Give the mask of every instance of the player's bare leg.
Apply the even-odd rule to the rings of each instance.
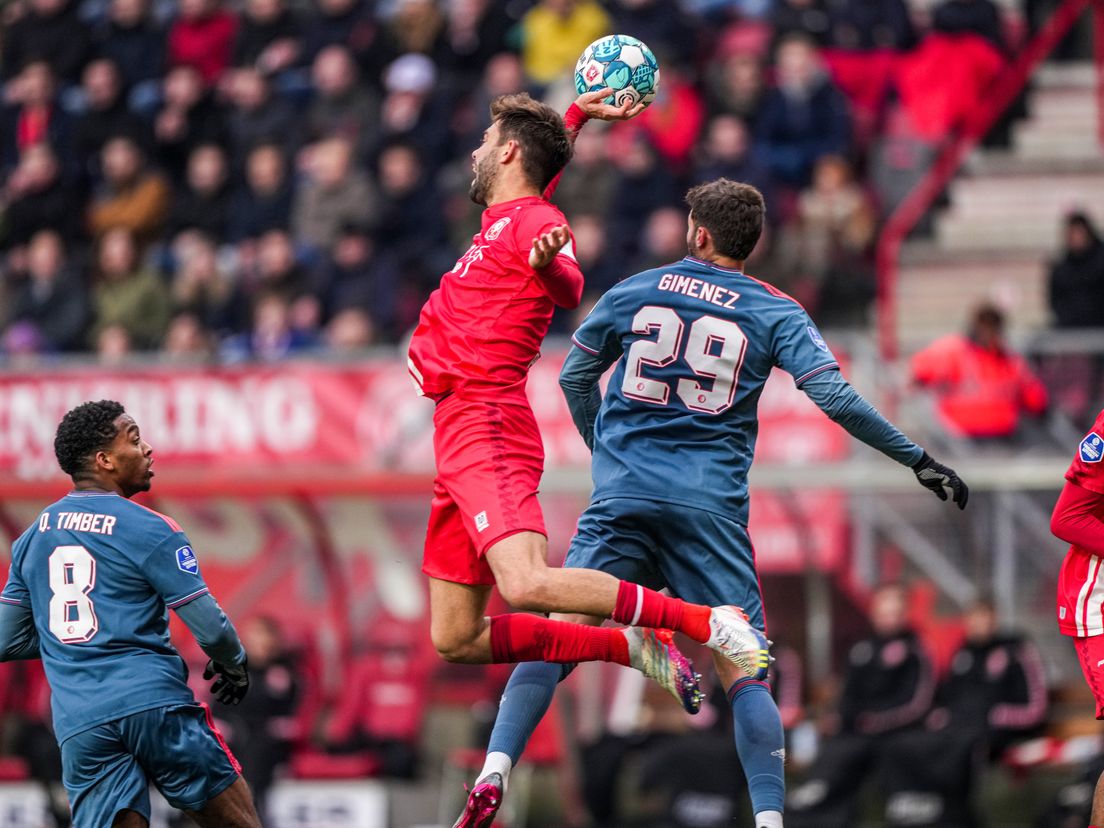
[[[1098,780],[1095,788],[1091,816],[1091,825],[1104,827],[1104,773],[1102,773]]]
[[[444,660],[459,663],[483,664],[491,662],[490,626],[485,614],[492,587],[486,586],[461,584],[430,577],[429,590],[431,618],[431,639],[438,653]]]
[[[187,815],[202,828],[261,828],[261,824],[254,805],[252,794],[246,782],[240,776],[231,786],[207,802],[204,808],[198,812],[187,811]]]
[[[676,630],[720,653],[740,667],[746,675],[763,679],[766,671],[766,641],[747,622],[741,611],[734,607],[709,607],[683,602],[619,579],[607,573],[589,569],[549,567],[547,563],[547,538],[538,532],[521,532],[504,538],[487,549],[486,557],[503,597],[515,608],[540,612],[578,613],[609,618],[626,625]]]
[[[145,817],[135,811],[127,809],[119,812],[115,816],[112,823],[112,828],[149,828],[149,824]]]

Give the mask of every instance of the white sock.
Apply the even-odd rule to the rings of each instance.
[[[508,783],[509,775],[513,765],[508,754],[501,752],[492,752],[487,754],[484,765],[477,777],[477,782],[492,773],[496,773],[500,774],[503,780],[503,794]]]
[[[783,816],[781,812],[775,811],[763,811],[755,815],[755,820],[756,828],[783,828]]]

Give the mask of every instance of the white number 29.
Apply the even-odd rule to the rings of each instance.
[[[685,377],[678,380],[674,390],[688,409],[713,414],[721,413],[732,405],[739,373],[747,346],[747,337],[735,322],[711,316],[702,316],[691,325],[682,359],[696,376],[712,380],[712,387],[706,388],[697,380]],[[644,366],[663,367],[672,364],[678,357],[683,338],[684,322],[672,308],[657,306],[645,306],[638,311],[633,321],[633,333],[646,335],[655,334],[657,339],[641,339],[633,343],[628,352],[622,391],[626,397],[659,405],[667,405],[670,389],[668,383],[643,376]]]
[[[65,545],[56,547],[49,557],[49,582],[53,594],[49,606],[49,629],[64,644],[82,643],[91,640],[98,631],[98,620],[90,594],[95,584],[96,566],[95,560],[85,547],[77,545]]]

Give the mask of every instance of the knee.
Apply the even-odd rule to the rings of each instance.
[[[496,578],[499,590],[503,598],[515,609],[526,611],[546,611],[550,608],[548,604],[548,588],[546,570],[519,570],[507,572]]]
[[[473,646],[478,636],[478,631],[474,634],[467,631],[452,628],[444,629],[433,628],[431,635],[432,643],[440,658],[447,662],[454,663],[475,663]]]

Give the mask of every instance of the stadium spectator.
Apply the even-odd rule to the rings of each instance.
[[[594,0],[541,0],[521,18],[520,29],[523,64],[530,79],[539,86],[545,86],[562,78],[565,72],[573,68],[579,56],[590,42],[610,32],[611,20],[600,4]]]
[[[220,717],[228,723],[230,747],[241,762],[244,777],[253,793],[260,815],[265,813],[267,796],[278,768],[288,760],[294,735],[294,715],[299,699],[299,686],[294,662],[284,647],[282,627],[275,618],[263,615],[252,618],[243,628],[243,643],[249,655],[250,692],[238,705],[220,710]]]
[[[382,147],[398,141],[408,142],[417,146],[426,169],[436,171],[445,160],[449,149],[447,114],[447,103],[434,93],[438,75],[435,64],[426,56],[412,53],[401,56],[387,66],[384,76],[385,96],[381,104],[379,138]]]
[[[126,328],[120,324],[113,324],[99,330],[95,340],[95,352],[100,363],[110,367],[119,367],[133,356],[134,349],[131,337]]]
[[[968,734],[986,746],[991,756],[997,757],[1010,745],[1036,734],[1045,721],[1048,705],[1046,678],[1043,662],[1035,645],[1024,634],[1000,630],[996,607],[991,600],[981,599],[969,608],[965,616],[965,639],[952,658],[950,670],[937,691],[936,708],[929,717],[928,726],[933,730]]]
[[[1064,231],[1064,249],[1061,257],[1051,264],[1049,275],[1049,301],[1056,326],[1060,328],[1091,328],[1104,327],[1104,245],[1090,217],[1085,212],[1074,212],[1066,217]]]
[[[829,45],[832,25],[829,9],[824,0],[781,0],[772,7],[771,16],[775,48],[780,40],[794,33],[803,34],[811,38],[819,49]]]
[[[705,105],[702,97],[683,69],[674,65],[664,66],[662,80],[653,103],[638,116],[615,125],[614,131],[633,132],[642,131],[661,157],[663,163],[680,175],[686,172],[692,151],[699,138],[705,116]]]
[[[913,381],[934,391],[942,425],[955,435],[975,439],[1005,439],[1015,436],[1024,416],[1039,417],[1047,411],[1048,395],[1046,389],[1021,356],[1013,352],[1004,341],[1004,313],[994,305],[979,306],[973,313],[969,331],[964,335],[955,334],[940,338],[913,356],[911,366]]]
[[[731,114],[742,118],[750,127],[754,127],[766,89],[763,63],[759,55],[743,52],[735,52],[721,61],[708,67],[705,71],[705,81],[708,105],[711,114]]]
[[[835,86],[824,69],[813,42],[806,35],[793,35],[782,40],[776,52],[776,86],[767,92],[755,124],[756,139],[763,151],[765,160],[774,177],[781,183],[797,188],[808,186],[816,159],[824,155],[833,154],[847,156],[850,146],[850,122],[845,98]]]
[[[246,288],[248,294],[255,295],[262,293],[280,295],[290,303],[306,296],[315,296],[323,293],[311,275],[298,261],[292,237],[285,230],[271,230],[259,239],[255,257],[245,275],[247,281]]]
[[[162,85],[161,106],[154,118],[153,129],[157,159],[175,183],[183,179],[188,159],[195,148],[203,143],[223,143],[226,136],[223,113],[215,101],[213,93],[205,88],[199,71],[190,65],[171,68],[166,74]]]
[[[467,93],[477,85],[484,71],[505,46],[512,21],[505,11],[503,0],[456,0],[446,5],[447,25],[445,36],[445,47],[441,60],[442,76],[457,92]],[[519,82],[507,91],[518,91],[524,89],[524,84]]]
[[[168,60],[171,66],[191,66],[198,70],[205,84],[210,88],[215,85],[229,66],[239,23],[232,13],[222,8],[221,0],[180,0],[178,7],[178,16],[169,29],[167,40]]]
[[[295,15],[287,7],[284,0],[247,0],[234,43],[232,54],[232,65],[236,67],[250,66],[270,75],[276,75],[294,67],[298,60],[301,50],[301,30]]]
[[[327,315],[335,317],[348,309],[362,309],[368,314],[372,341],[395,342],[403,333],[396,317],[396,294],[400,279],[400,270],[394,256],[380,250],[369,228],[353,223],[341,228],[332,250],[322,266],[323,271],[316,282],[326,286],[325,308]]]
[[[64,169],[72,169],[72,124],[68,114],[57,104],[55,77],[48,63],[42,61],[35,61],[28,64],[9,86],[16,104],[8,110],[2,122],[2,156],[0,160],[4,171],[9,171],[17,164],[21,153],[29,147],[44,143],[49,145]]]
[[[876,216],[868,195],[853,181],[851,165],[841,156],[824,156],[815,163],[812,186],[799,193],[795,217],[782,234],[778,248],[796,295],[814,309],[818,324],[828,327],[854,326],[865,321],[866,310],[874,294],[874,274],[869,258],[876,227]]]
[[[81,277],[68,262],[63,240],[54,230],[43,229],[36,232],[27,247],[25,276],[10,298],[4,322],[8,329],[17,324],[33,326],[38,349],[50,352],[79,350],[83,345],[83,338],[88,320],[88,298]]]
[[[127,108],[119,66],[110,59],[102,58],[91,61],[82,74],[83,111],[76,118],[73,130],[75,154],[80,164],[82,174],[94,181],[101,175],[99,166],[100,153],[109,139],[118,135],[129,137],[145,149],[150,147],[152,138],[147,122]]]
[[[0,77],[7,83],[32,63],[42,61],[50,67],[54,76],[65,82],[76,83],[88,55],[89,41],[87,30],[79,18],[76,2],[68,0],[29,0],[26,6],[16,6],[11,9],[17,17],[5,33],[3,50],[0,56]]]
[[[598,212],[572,214],[571,226],[574,238],[575,254],[581,270],[586,276],[586,289],[588,294],[596,298],[622,279],[633,272],[618,258],[611,255],[608,235],[605,222]],[[583,305],[589,310],[590,305],[584,297]],[[569,325],[567,331],[574,331],[577,325]]]
[[[329,349],[339,354],[354,354],[372,345],[376,340],[374,326],[367,310],[359,307],[346,307],[335,315],[325,328],[324,340]]]
[[[853,645],[849,651],[846,672],[838,703],[839,732],[824,741],[804,783],[788,791],[786,822],[796,828],[849,828],[858,823],[856,806],[862,780],[878,759],[880,748],[891,735],[918,729],[931,709],[936,685],[933,667],[919,639],[908,623],[906,590],[901,584],[889,583],[875,589],[869,608],[873,635]]]
[[[231,148],[231,167],[236,172],[243,168],[247,155],[253,147],[266,143],[279,143],[289,153],[294,154],[301,145],[303,118],[288,101],[273,92],[269,79],[260,71],[249,66],[234,71],[229,83],[229,96],[232,106],[227,116],[227,124]]]
[[[308,121],[307,134],[308,140],[319,140],[326,137],[337,137],[345,139],[354,147],[358,155],[363,155],[377,143],[375,129],[379,116],[379,101],[366,84],[360,82],[357,68],[350,51],[343,46],[333,45],[322,50],[314,60],[311,75],[314,94],[307,117]]]
[[[91,201],[88,211],[88,225],[91,233],[98,237],[114,229],[125,229],[143,244],[155,240],[163,227],[168,213],[171,191],[168,183],[161,174],[149,168],[142,151],[132,139],[125,137],[115,137],[106,143],[101,155],[101,165],[104,179]]]
[[[380,155],[378,177],[381,198],[376,227],[381,246],[405,264],[419,260],[434,261],[434,254],[445,244],[446,228],[435,205],[436,199],[417,148],[400,142],[386,148]]]
[[[347,138],[335,136],[308,147],[305,156],[305,178],[295,198],[292,215],[292,224],[297,239],[302,243],[323,250],[330,250],[342,226],[353,223],[368,224],[377,218],[380,202],[375,188],[365,172],[355,166],[353,148]],[[420,217],[427,227],[432,226],[432,207],[428,212]]]
[[[723,177],[753,185],[763,194],[769,217],[774,217],[773,191],[774,185],[768,170],[753,151],[751,136],[743,119],[733,114],[721,114],[712,118],[707,124],[691,170],[693,183],[701,183]]]
[[[932,11],[932,30],[951,35],[971,33],[982,37],[1002,53],[1006,48],[999,12],[992,0],[945,0]]]
[[[916,44],[917,38],[908,7],[903,0],[842,0],[831,5],[829,45],[836,49],[853,52],[869,52],[883,50],[902,52],[912,49]]]
[[[74,187],[63,180],[58,160],[47,144],[32,145],[23,151],[19,164],[8,178],[0,194],[0,202],[3,206],[3,245],[6,249],[26,244],[34,234],[44,229],[56,230],[67,244],[75,243],[79,236],[79,216],[73,208]]]
[[[388,45],[395,54],[415,53],[425,55],[436,61],[442,57],[445,51],[445,18],[435,0],[397,0],[394,10],[387,21],[385,34]]]
[[[256,238],[271,230],[289,228],[293,196],[293,187],[288,175],[287,163],[282,146],[274,143],[265,143],[252,148],[247,157],[245,167],[245,181],[232,196],[227,239],[234,243]]]
[[[119,338],[116,328],[122,331],[130,345],[142,351],[159,346],[169,321],[170,299],[168,289],[158,275],[141,263],[133,234],[126,227],[114,227],[106,232],[99,241],[93,296],[94,314],[92,336],[99,353],[117,354]]]
[[[609,217],[609,229],[612,247],[616,255],[635,256],[638,250],[640,229],[649,214],[660,207],[681,204],[682,196],[677,180],[671,170],[659,160],[658,155],[642,133],[637,133],[625,147],[609,147],[610,159],[617,173],[611,204],[618,205]]]
[[[198,318],[193,314],[182,312],[174,316],[170,323],[165,338],[162,354],[168,361],[178,363],[188,363],[207,362],[212,358],[213,350],[210,332],[206,330]]]
[[[149,0],[110,0],[107,17],[92,29],[95,54],[114,63],[120,69],[124,85],[130,97],[130,105],[137,111],[146,113],[155,105],[158,87],[165,67],[166,33],[152,17]]]
[[[178,238],[172,248],[175,269],[171,284],[171,292],[174,309],[194,317],[203,328],[221,334],[226,334],[242,326],[244,313],[241,307],[242,300],[236,290],[235,274],[219,260],[215,244],[212,239],[199,233],[190,233]]]
[[[372,6],[359,0],[315,0],[315,13],[308,16],[304,23],[303,45],[301,62],[311,63],[320,51],[329,45],[341,45],[351,50],[366,73],[376,76],[392,55],[383,47],[380,25],[377,20]]]
[[[221,147],[213,143],[197,146],[189,159],[186,178],[183,186],[177,188],[166,228],[166,238],[170,243],[181,231],[196,230],[221,242],[226,238],[229,219],[229,200],[227,159]]]
[[[291,324],[291,306],[282,292],[260,293],[253,305],[252,326],[248,332],[225,339],[222,344],[221,357],[225,362],[232,363],[250,360],[265,362],[276,362],[315,346],[317,340],[309,333],[296,330]]]
[[[687,223],[684,207],[666,206],[655,210],[647,216],[641,236],[641,250],[636,260],[628,266],[623,275],[629,275],[665,265],[670,262],[679,260],[687,255]]]
[[[701,32],[687,16],[682,5],[661,0],[616,0],[609,6],[614,21],[610,31],[623,32],[639,39],[650,46],[657,55],[661,55],[664,63],[687,65],[697,58]]]

